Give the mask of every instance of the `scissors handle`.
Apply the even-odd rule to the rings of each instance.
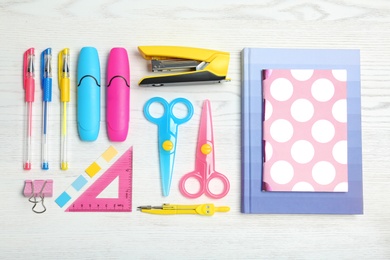
[[[182,177],[179,183],[179,190],[185,197],[190,198],[197,198],[204,194],[209,197],[214,199],[218,199],[222,198],[228,194],[230,187],[230,183],[226,176],[218,172],[214,172],[205,179],[199,172],[194,171],[186,174]],[[200,189],[195,193],[190,193],[186,188],[186,182],[190,179],[196,179],[200,185]],[[213,193],[210,189],[210,181],[214,179],[218,179],[222,182],[223,186],[221,193]]]
[[[147,119],[151,122],[158,125],[165,122],[169,122],[170,119],[172,119],[174,123],[179,124],[177,125],[182,124],[190,120],[193,115],[194,110],[193,107],[192,103],[188,100],[184,98],[177,98],[173,100],[169,103],[164,99],[160,97],[153,97],[146,102],[144,108],[144,114]],[[159,103],[163,106],[164,110],[164,113],[159,117],[155,117],[150,114],[150,106],[154,103]],[[173,111],[174,106],[179,103],[180,103],[186,106],[187,110],[187,114],[185,117],[181,118],[176,117]]]

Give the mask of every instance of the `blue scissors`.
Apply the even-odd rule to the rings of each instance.
[[[176,149],[178,126],[188,121],[192,118],[194,110],[191,102],[184,98],[177,98],[169,103],[164,99],[160,97],[154,97],[147,101],[144,107],[144,114],[147,120],[157,125],[158,127],[158,145],[159,149],[160,171],[162,182],[162,186],[163,196],[168,196],[170,189],[174,164]],[[149,108],[154,103],[160,103],[164,108],[164,114],[160,117],[153,117],[150,113]],[[176,104],[184,104],[187,108],[187,114],[184,118],[179,118],[174,115],[173,109]]]

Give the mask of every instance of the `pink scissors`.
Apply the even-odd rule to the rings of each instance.
[[[205,100],[203,105],[199,130],[198,140],[196,154],[195,170],[184,175],[181,179],[179,185],[179,189],[184,196],[190,198],[196,198],[204,194],[211,198],[217,199],[222,198],[229,192],[230,184],[226,176],[220,173],[215,171],[214,145],[212,120],[210,104],[210,100]],[[199,191],[195,193],[188,192],[186,188],[186,182],[190,179],[195,179],[199,181],[200,187]],[[222,182],[223,186],[222,192],[218,194],[211,192],[209,186],[211,180],[218,179]]]

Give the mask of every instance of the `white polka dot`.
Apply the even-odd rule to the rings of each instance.
[[[311,92],[313,96],[316,100],[321,102],[325,102],[329,100],[333,97],[334,93],[334,87],[333,83],[329,80],[324,78],[320,79],[319,79],[314,82],[311,89]]]
[[[293,86],[291,82],[288,79],[284,78],[279,78],[275,80],[274,80],[271,85],[270,88],[270,92],[273,98],[279,101],[285,101],[289,99],[292,96],[293,92]]]
[[[265,159],[266,161],[270,160],[273,154],[273,150],[272,146],[269,142],[265,142]]]
[[[342,140],[344,141],[340,141],[335,144],[332,151],[333,156],[336,161],[342,164],[347,164],[348,159],[347,152],[348,151],[347,142],[346,140]]]
[[[335,102],[332,108],[332,113],[334,118],[338,121],[343,123],[347,122],[347,103],[346,99],[342,99]]]
[[[326,143],[332,140],[335,134],[335,129],[333,124],[327,120],[319,120],[313,124],[311,131],[313,137],[317,142],[322,143]]]
[[[339,81],[343,81],[343,82],[347,81],[347,71],[345,70],[332,70],[332,73],[335,79],[337,79]]]
[[[318,184],[323,185],[327,185],[333,182],[335,178],[336,174],[336,170],[332,164],[326,161],[320,161],[313,166],[312,172],[312,176],[313,178]]]
[[[304,69],[299,69],[297,70],[291,70],[291,73],[293,77],[297,80],[301,81],[305,81],[311,78],[313,74],[314,70]]]
[[[334,188],[334,192],[348,192],[348,183],[346,182],[342,182],[340,183]]]
[[[291,109],[291,114],[296,121],[301,122],[306,122],[311,119],[314,113],[314,108],[311,102],[306,99],[298,99],[292,104]]]
[[[313,192],[314,190],[313,186],[310,184],[306,182],[299,182],[297,183],[293,186],[292,191],[302,191]]]
[[[264,120],[268,120],[271,116],[273,111],[273,107],[271,103],[267,100],[265,100],[265,113]]]
[[[296,162],[303,164],[310,162],[314,156],[315,151],[313,145],[309,142],[305,140],[300,140],[295,142],[292,146],[291,151],[291,155]]]
[[[292,124],[288,121],[284,119],[279,119],[275,121],[274,121],[271,126],[270,129],[270,133],[273,139],[278,142],[282,143],[286,142],[291,139],[291,138],[293,135],[293,128]]]
[[[289,183],[292,179],[294,175],[294,170],[291,164],[286,161],[277,161],[271,166],[270,170],[270,174],[273,181],[279,184],[285,184]]]

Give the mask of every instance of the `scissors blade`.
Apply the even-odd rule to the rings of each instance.
[[[210,172],[214,171],[214,145],[213,130],[211,110],[210,101],[206,99],[203,104],[199,128],[197,148],[197,152],[196,154],[197,160],[196,165],[200,165],[198,166],[205,165],[202,167],[208,167],[208,169],[196,169],[202,172],[206,172],[210,173]]]
[[[177,138],[178,124],[173,120],[172,116],[168,113],[166,113],[165,118],[165,123],[159,124],[159,135],[159,141],[158,139],[160,150],[159,154],[160,160],[160,165],[161,183],[163,195],[165,197],[167,197],[171,188],[172,178],[176,152]]]
[[[160,153],[159,151],[160,165],[160,170],[162,185],[163,196],[168,196],[170,191],[171,184],[173,172],[176,149],[177,137],[176,139],[178,125],[172,122],[171,122],[170,126],[174,128],[169,131],[165,132],[167,134],[161,133],[159,136],[159,145]]]

